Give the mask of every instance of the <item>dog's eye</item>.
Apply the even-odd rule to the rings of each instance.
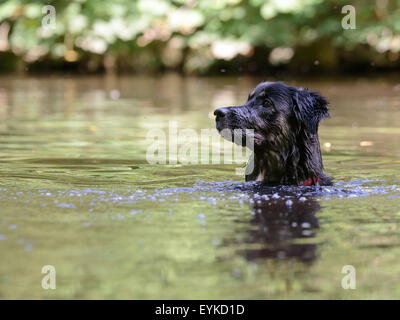
[[[273,107],[273,103],[270,99],[266,98],[268,99],[264,99],[263,103],[263,107],[268,108]]]

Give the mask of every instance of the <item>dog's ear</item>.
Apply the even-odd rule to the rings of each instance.
[[[306,129],[312,133],[317,133],[318,127],[319,122],[324,118],[329,117],[328,102],[325,97],[316,92],[307,89],[299,88],[293,88],[292,94],[293,98],[293,107],[295,116],[298,121],[303,124]]]

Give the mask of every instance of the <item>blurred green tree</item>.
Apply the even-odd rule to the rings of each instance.
[[[75,68],[84,71],[115,70],[122,71],[146,71],[171,69],[189,73],[204,73],[223,68],[232,71],[263,71],[282,68],[304,71],[342,69],[374,65],[387,69],[400,68],[400,0],[353,1],[343,0],[137,0],[68,0],[46,1],[7,0],[0,3],[0,70],[30,69]],[[356,29],[343,30],[341,23],[343,16],[341,8],[348,3],[356,8]],[[56,11],[54,28],[48,24],[46,5],[53,5]]]

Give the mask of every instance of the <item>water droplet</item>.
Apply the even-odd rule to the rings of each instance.
[[[292,206],[293,205],[293,201],[291,200],[287,200],[286,203],[287,206]]]

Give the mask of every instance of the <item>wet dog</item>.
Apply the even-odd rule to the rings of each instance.
[[[253,154],[246,167],[246,181],[261,181],[265,185],[271,186],[278,185],[332,185],[331,179],[323,171],[323,166],[318,135],[319,122],[324,118],[329,117],[328,102],[323,96],[316,92],[306,89],[288,86],[280,82],[262,82],[250,94],[245,105],[220,108],[213,111],[216,118],[216,128],[223,137],[242,145],[246,147],[246,142],[251,137]],[[233,137],[237,135],[238,129],[242,138],[238,142]],[[233,134],[226,135],[227,131]]]

